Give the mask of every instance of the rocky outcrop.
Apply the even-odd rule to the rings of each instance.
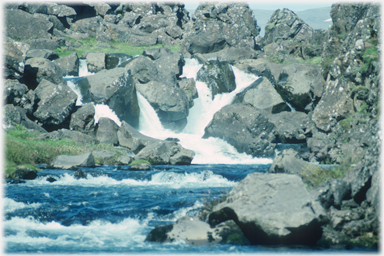
[[[79,74],[79,59],[77,53],[73,53],[69,55],[61,58],[56,59],[54,63],[58,66],[60,67],[63,72],[63,76],[78,76]]]
[[[72,114],[70,122],[69,127],[72,130],[79,131],[88,134],[93,134],[95,129],[95,118],[94,120],[95,112],[95,108],[93,104],[92,103],[88,103],[83,105]]]
[[[119,127],[114,121],[110,119],[105,117],[101,117],[98,122],[96,128],[96,139],[101,143],[115,145],[119,145],[119,142],[117,134]]]
[[[269,122],[267,118],[259,111],[252,106],[241,104],[232,104],[224,107],[215,114],[212,120],[205,129],[204,138],[213,137],[221,138],[231,144],[240,152],[244,152],[253,156],[262,157],[270,157],[274,156],[275,142],[275,125]]]

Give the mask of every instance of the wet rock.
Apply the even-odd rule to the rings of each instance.
[[[133,57],[130,55],[119,53],[111,53],[106,55],[105,63],[106,65],[106,69],[112,69],[116,67],[119,67],[130,60],[132,60]]]
[[[252,106],[235,103],[237,104],[228,105],[224,107],[216,113],[211,121],[205,129],[204,138],[213,137],[217,137],[223,139],[236,148],[240,152],[244,152],[259,157],[270,157],[274,156],[275,142],[274,144],[275,136],[275,125],[268,121],[268,119],[259,111]]]
[[[95,129],[95,124],[94,126],[95,118],[94,120],[95,110],[94,105],[91,103],[87,103],[83,105],[71,115],[71,118],[69,126],[71,130],[79,131],[88,134],[93,134]]]
[[[81,179],[86,179],[87,177],[87,173],[86,173],[83,171],[79,169],[79,170],[76,171],[73,176],[74,176],[74,178],[78,180]]]
[[[6,129],[16,129],[15,124],[19,124],[27,128],[27,129],[31,129],[35,130],[39,132],[46,133],[47,131],[42,127],[34,122],[28,118],[26,114],[26,110],[25,110],[18,106],[15,106],[11,104],[6,104],[3,109],[4,111],[3,127]]]
[[[201,81],[206,83],[211,91],[212,95],[212,99],[218,94],[226,92],[231,92],[236,88],[235,77],[233,71],[228,62],[226,62],[215,60],[207,61],[198,72],[196,78],[197,81]]]
[[[27,53],[30,47],[27,43],[18,42],[14,40],[9,37],[6,37],[5,47],[4,48],[5,62],[5,66],[4,75],[6,79],[19,79],[23,77],[24,69],[24,63],[26,56]]]
[[[55,64],[60,67],[63,72],[63,75],[66,76],[78,76],[79,74],[79,59],[77,53],[73,53],[69,55],[55,60]]]
[[[151,170],[151,165],[147,163],[136,163],[138,164],[134,164],[130,166],[129,170],[143,171],[150,170]]]
[[[19,165],[21,166],[17,166],[15,171],[10,173],[7,173],[6,178],[7,179],[26,179],[31,180],[35,179],[38,175],[37,176],[37,171],[27,166]]]
[[[90,72],[96,73],[106,68],[106,54],[101,52],[91,52],[87,54],[86,58],[87,62],[88,70]]]
[[[94,158],[92,154],[93,153],[86,153],[84,154],[72,156],[66,155],[60,155],[58,156],[53,160],[51,164],[52,168],[67,169],[73,169],[79,167],[94,167],[95,165]]]
[[[195,80],[192,78],[180,78],[182,79],[178,80],[178,85],[183,91],[184,89],[185,94],[187,97],[189,105],[189,109],[190,108],[194,105],[193,100],[196,98],[198,98],[198,95],[196,87]]]

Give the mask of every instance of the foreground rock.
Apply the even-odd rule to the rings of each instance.
[[[94,157],[93,157],[92,153],[85,153],[85,154],[73,156],[65,155],[60,155],[55,158],[50,165],[54,168],[67,169],[73,169],[79,167],[94,167],[95,165]]]
[[[214,212],[209,217],[209,222],[211,226],[215,226],[225,220],[232,219],[237,223],[252,244],[263,244],[267,245],[278,244],[291,244],[314,245],[320,238],[322,234],[321,225],[319,218],[321,211],[316,212],[316,207],[312,206],[311,199],[300,177],[295,175],[283,174],[274,174],[252,173],[236,185],[234,189],[230,192],[226,201],[214,207]]]

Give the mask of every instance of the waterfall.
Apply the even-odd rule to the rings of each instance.
[[[79,59],[79,77],[83,77],[87,76],[95,74],[93,73],[88,71],[87,62],[87,60],[85,59]]]
[[[163,128],[159,119],[154,109],[142,95],[138,92],[138,99],[140,110],[140,124],[139,131],[148,136],[160,139],[165,139],[170,137],[179,139],[181,145],[185,148],[193,150],[196,155],[191,164],[266,164],[271,163],[271,159],[261,158],[255,158],[244,153],[239,153],[234,147],[223,140],[218,138],[213,138],[203,139],[204,129],[213,117],[216,112],[226,105],[232,102],[236,94],[242,91],[258,78],[254,75],[245,73],[232,66],[235,75],[236,89],[230,93],[223,93],[215,96],[214,100],[212,100],[211,93],[206,84],[197,80],[196,85],[199,97],[194,100],[194,106],[190,109],[187,121],[187,125],[181,133],[176,133],[170,130]],[[195,59],[186,59],[186,63],[182,77],[191,78],[195,79],[198,71],[202,66]]]

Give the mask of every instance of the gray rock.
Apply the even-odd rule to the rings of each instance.
[[[17,166],[16,170],[13,172],[9,174],[7,174],[6,179],[25,179],[32,180],[36,178],[38,176],[36,170],[34,170],[26,166],[24,166],[20,165],[22,166]]]
[[[21,83],[17,80],[13,80],[7,79],[4,84],[3,95],[3,102],[5,102],[5,104],[12,104],[17,105],[20,103],[21,99],[26,92],[28,91],[28,87],[26,85]]]
[[[99,142],[93,137],[77,131],[73,131],[66,129],[60,129],[58,130],[43,134],[36,138],[36,140],[48,140],[46,139],[58,141],[59,140],[68,139],[73,141],[77,143],[90,144],[96,144]]]
[[[169,141],[156,141],[158,142],[151,143],[138,152],[135,156],[135,159],[143,159],[149,161],[153,165],[161,165],[165,164],[178,165],[186,165],[190,164],[193,159],[194,155],[195,155],[193,151],[181,147],[178,143]]]
[[[205,82],[208,86],[212,93],[212,99],[218,94],[226,92],[231,92],[236,88],[235,77],[233,71],[228,62],[226,62],[215,60],[207,61],[198,72],[196,78],[197,81]]]
[[[88,70],[90,72],[96,73],[106,68],[106,54],[101,52],[89,52],[86,57]]]
[[[66,41],[65,38],[61,37],[49,37],[51,38],[46,38],[32,39],[28,40],[28,44],[30,45],[30,49],[44,49],[55,50],[60,47],[64,47],[66,45]]]
[[[40,82],[44,79],[55,84],[66,84],[66,82],[63,78],[63,72],[60,67],[51,61],[47,59],[43,58],[32,58],[25,61],[24,76],[24,80],[27,85],[30,89],[35,89]]]
[[[94,120],[95,110],[94,106],[91,102],[86,104],[82,105],[78,110],[71,115],[71,118],[69,126],[71,130],[73,130],[83,132],[87,134],[93,134],[95,129],[95,124],[94,126],[95,118]]]
[[[48,32],[52,29],[53,25],[52,23],[48,21],[48,16],[35,16],[29,13],[25,12],[21,10],[13,10],[5,9],[5,18],[4,23],[6,26],[6,34],[10,37],[15,40],[22,41],[30,39],[48,38],[52,35]]]
[[[274,156],[275,142],[274,144],[275,136],[275,125],[268,121],[268,119],[259,111],[253,107],[248,105],[238,104],[227,105],[216,113],[211,121],[205,129],[204,138],[213,137],[217,137],[223,139],[236,148],[238,152],[244,152],[253,156],[262,157],[270,157]]]
[[[89,5],[93,7],[95,10],[97,15],[101,15],[99,16],[104,17],[108,14],[112,12],[112,9],[110,5],[106,3],[101,2],[97,2],[95,3],[89,3]]]
[[[258,54],[252,47],[248,46],[237,46],[233,47],[225,48],[219,51],[202,54],[200,56],[206,59],[217,59],[222,61],[235,62],[233,61],[243,60],[256,59],[258,55]]]
[[[123,63],[127,63],[128,61],[132,60],[133,57],[130,55],[119,53],[111,53],[106,55],[105,63],[106,69],[112,69],[116,67],[120,67]]]
[[[28,118],[26,114],[26,110],[25,110],[18,106],[15,106],[11,104],[6,104],[3,109],[4,111],[3,123],[3,127],[6,129],[16,129],[15,124],[19,124],[27,128],[28,129],[32,129],[45,134],[46,130]]]
[[[8,37],[6,37],[5,47],[4,48],[5,62],[5,66],[4,75],[6,79],[19,79],[23,77],[24,69],[24,63],[26,56],[27,53],[30,47],[27,43],[18,42]]]
[[[73,53],[67,56],[63,57],[62,57],[54,61],[55,64],[60,67],[63,72],[63,76],[69,75],[70,76],[78,76],[79,74],[79,59],[77,53]]]
[[[136,89],[132,77],[127,69],[123,68],[117,68],[109,70],[103,70],[93,75],[85,77],[89,87],[90,98],[97,104],[106,104],[114,111],[121,121],[125,121],[135,127],[138,127],[139,109],[137,100]]]
[[[143,56],[138,56],[140,57],[134,59],[128,63],[125,67],[126,68],[130,70],[131,70],[132,77],[133,76],[141,83],[147,83],[150,81],[156,81],[158,76],[158,71],[156,65],[149,57]]]
[[[117,158],[116,157],[116,162],[121,165],[129,165],[133,160],[133,158],[129,156],[124,155],[122,156],[121,156]]]
[[[236,95],[236,97],[232,103],[242,103],[249,104],[259,110],[264,110],[269,112],[273,114],[275,113],[279,113],[283,111],[290,111],[289,107],[277,92],[274,87],[268,79],[262,77],[258,79],[253,83],[249,86],[242,92]]]
[[[50,60],[54,60],[59,58],[59,55],[55,52],[51,50],[45,49],[32,49],[27,52],[27,54],[26,59],[35,58],[44,58]]]
[[[72,156],[66,155],[60,155],[55,158],[52,162],[51,164],[52,168],[67,169],[73,169],[77,167],[94,167],[95,165],[94,158],[92,154],[93,153],[86,153],[84,154]]]
[[[75,31],[76,32],[85,33],[89,35],[89,36],[96,37],[96,33],[100,26],[101,26],[103,19],[99,16],[95,16],[97,17],[86,18],[78,20],[75,23],[71,24],[71,29]]]
[[[194,105],[193,100],[196,98],[198,98],[198,95],[195,80],[192,78],[183,78],[177,81],[180,89],[184,90],[185,94],[187,97],[189,104],[189,108],[190,108]]]
[[[93,151],[92,153],[95,159],[96,158],[103,158],[105,159],[110,158],[116,155],[117,153],[113,151],[106,150],[103,150],[99,151]]]
[[[54,15],[58,17],[64,17],[73,16],[77,15],[76,11],[72,8],[66,5],[58,4],[52,3],[54,4],[49,4],[47,10],[47,14],[52,15]]]
[[[137,171],[151,170],[151,165],[147,163],[136,163],[138,164],[134,164],[130,166],[129,170],[139,170]]]
[[[280,174],[251,173],[234,187],[230,193],[226,201],[214,207],[214,212],[227,207],[233,211],[235,221],[252,244],[297,244],[314,245],[320,238],[322,233],[320,224],[318,220],[319,213],[314,212],[311,206],[311,199],[300,177],[296,175]]]
[[[36,95],[39,100],[38,105],[36,110],[33,114],[39,121],[43,123],[43,127],[49,130],[60,128],[64,126],[64,127],[69,125],[69,118],[74,109],[77,98],[77,94],[71,90],[67,85],[63,84],[54,84],[44,79],[38,85],[35,90]]]
[[[119,145],[119,139],[118,141],[117,131],[119,130],[119,126],[112,120],[108,118],[104,117],[101,117],[96,127],[96,138],[100,143],[116,145]]]

